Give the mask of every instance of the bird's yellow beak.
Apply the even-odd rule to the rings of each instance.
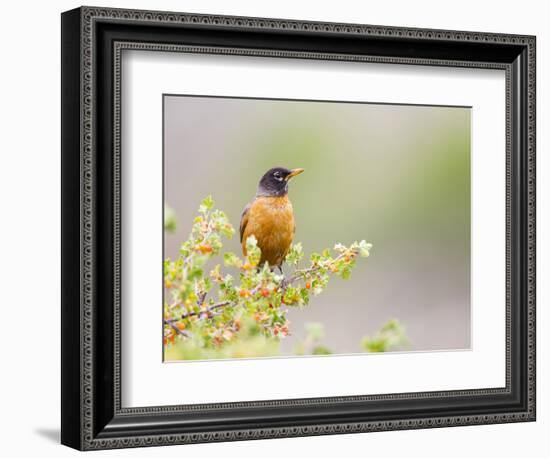
[[[285,181],[289,181],[291,178],[296,176],[304,172],[304,169],[302,168],[298,168],[291,170],[290,174],[287,175],[285,179]]]

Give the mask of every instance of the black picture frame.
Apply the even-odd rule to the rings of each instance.
[[[376,431],[497,423],[535,420],[535,39],[531,36],[238,17],[83,7],[62,13],[62,444],[82,450]],[[120,141],[117,130],[120,122],[120,52],[124,49],[144,49],[328,60],[345,60],[479,68],[498,68],[506,71],[506,316],[506,388],[288,400],[134,408],[121,407],[120,320]]]

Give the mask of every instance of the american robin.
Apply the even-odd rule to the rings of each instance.
[[[257,192],[252,202],[247,205],[242,213],[240,225],[240,238],[243,253],[246,257],[246,239],[253,234],[261,251],[260,267],[267,261],[271,268],[278,267],[282,273],[281,266],[291,246],[295,231],[293,208],[288,196],[288,183],[290,179],[302,173],[305,169],[299,168],[291,170],[281,167],[269,169],[260,179]]]

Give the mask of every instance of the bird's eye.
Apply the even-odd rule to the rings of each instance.
[[[283,181],[281,180],[283,179],[281,173],[279,171],[277,171],[273,174],[275,178],[276,179],[279,181]]]

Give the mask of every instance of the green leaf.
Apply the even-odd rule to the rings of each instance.
[[[387,322],[373,337],[365,336],[362,340],[361,344],[364,350],[371,352],[387,352],[403,346],[408,343],[404,327],[396,320],[392,319]]]
[[[259,264],[261,257],[261,251],[257,244],[257,240],[253,234],[247,238],[246,243],[246,251],[248,260],[251,265],[256,266]]]
[[[318,341],[324,338],[325,335],[324,328],[323,324],[318,322],[309,322],[305,324],[305,328],[307,335],[308,339],[310,339],[313,341]]]
[[[242,260],[235,254],[231,252],[227,252],[223,254],[224,260],[224,265],[228,267],[235,267],[240,268],[242,265]]]
[[[164,204],[164,229],[166,232],[173,233],[176,231],[177,227],[177,221],[176,216],[174,211],[171,207],[166,204]]]
[[[320,261],[321,259],[321,255],[317,253],[312,253],[310,257],[311,262],[314,264]]]
[[[345,280],[347,280],[350,278],[351,274],[351,268],[348,266],[344,266],[339,272],[340,277]]]
[[[235,231],[233,227],[230,223],[226,222],[221,225],[220,231],[226,238],[231,239],[233,236],[235,232]]]
[[[297,303],[300,299],[299,290],[296,288],[289,286],[288,286],[285,291],[283,299],[284,299],[284,303],[289,306],[296,305],[297,305]]]
[[[286,262],[291,265],[297,265],[299,261],[303,258],[304,255],[302,245],[300,242],[292,245],[286,258]]]
[[[214,202],[212,196],[206,196],[208,197],[204,198],[199,207],[199,212],[203,214],[212,209],[214,205]]]
[[[361,242],[359,242],[359,252],[362,257],[367,257],[370,255],[370,251],[372,247],[372,245],[371,243],[367,243],[365,240],[361,240]]]
[[[203,289],[205,292],[209,292],[212,288],[212,283],[209,277],[204,277],[203,282]]]
[[[332,352],[328,347],[321,345],[317,345],[319,346],[315,346],[312,351],[312,355],[328,355],[332,354]]]

